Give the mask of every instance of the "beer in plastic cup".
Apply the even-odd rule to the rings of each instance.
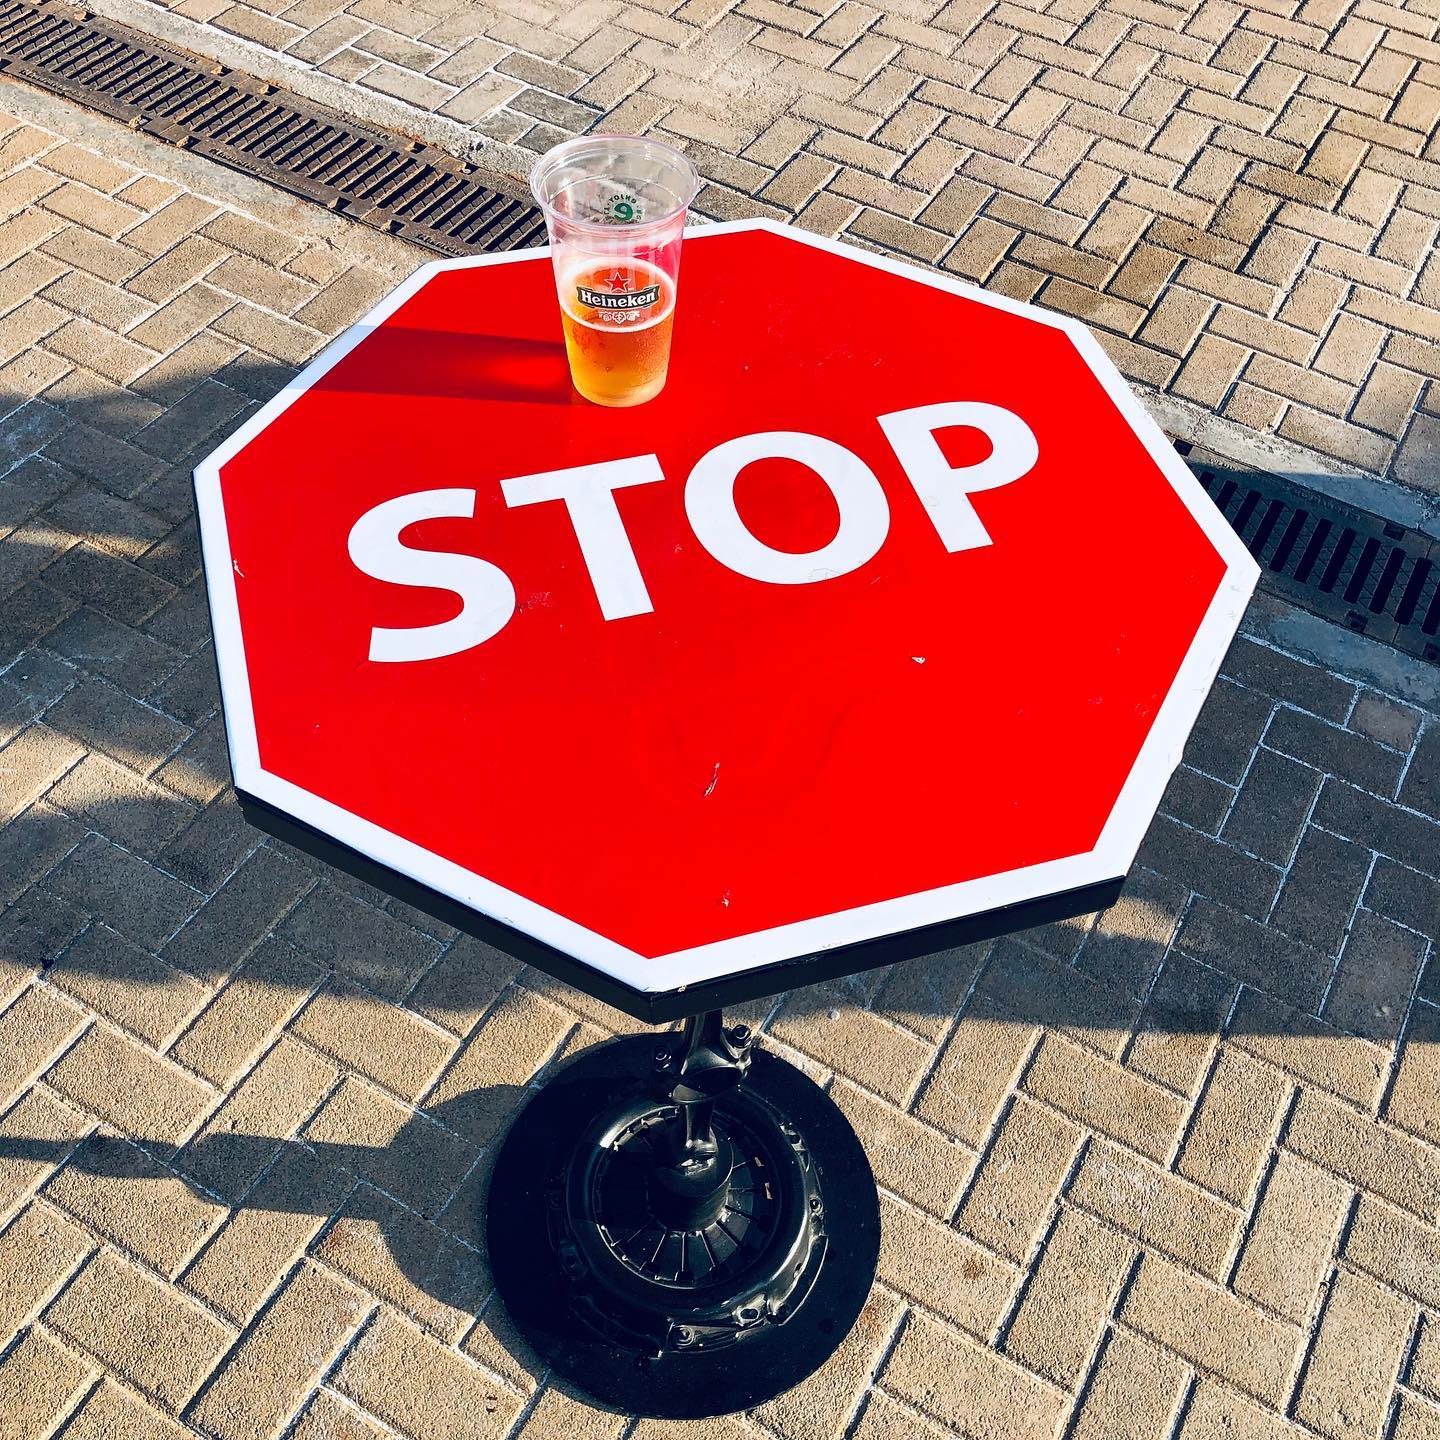
[[[634,406],[655,397],[664,386],[668,367],[682,237],[688,207],[698,187],[698,174],[686,156],[662,142],[636,137],[596,135],[568,141],[545,153],[533,170],[530,185],[546,217],[565,342],[574,386],[585,399],[607,406]]]

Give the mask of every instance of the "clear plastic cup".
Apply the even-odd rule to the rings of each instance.
[[[639,137],[592,135],[565,142],[543,155],[531,173],[531,186],[547,222],[566,347],[575,389],[586,399],[606,406],[629,406],[644,403],[659,393],[667,377],[682,238],[688,208],[699,186],[699,176],[686,155],[663,143]]]

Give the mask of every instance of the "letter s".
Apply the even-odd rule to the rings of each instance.
[[[438,489],[402,496],[378,505],[360,517],[349,532],[348,553],[356,567],[373,578],[395,584],[452,591],[460,596],[463,608],[453,619],[437,624],[405,628],[372,628],[369,660],[381,662],[419,661],[453,655],[482,643],[501,631],[515,611],[516,595],[510,579],[498,566],[474,556],[413,549],[401,543],[400,534],[407,526],[427,518],[473,517],[476,492],[472,489]]]

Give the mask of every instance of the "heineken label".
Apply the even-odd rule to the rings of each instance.
[[[577,285],[576,293],[581,305],[597,309],[616,311],[631,311],[647,309],[657,303],[660,293],[660,285],[652,285],[638,290],[617,292],[597,290],[584,285]]]

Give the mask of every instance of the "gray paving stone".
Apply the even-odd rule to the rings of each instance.
[[[1374,794],[1393,796],[1403,765],[1403,757],[1363,737],[1316,719],[1300,711],[1283,706],[1276,713],[1265,735],[1266,745],[1307,762],[1326,774],[1336,776]]]
[[[1330,778],[1323,787],[1313,818],[1316,823],[1431,876],[1440,875],[1440,824],[1425,817],[1394,808],[1379,798]]]
[[[1440,818],[1440,724],[1431,723],[1423,732],[1412,756],[1398,797],[1401,803],[1435,818]]]
[[[1269,697],[1222,678],[1214,687],[1185,749],[1185,760],[1187,764],[1232,786],[1240,784],[1254,749],[1269,720],[1274,704]]]
[[[1370,873],[1373,857],[1368,850],[1311,825],[1306,829],[1269,921],[1273,926],[1331,955],[1338,950],[1356,903]]]
[[[1258,919],[1268,914],[1280,886],[1282,873],[1276,866],[1244,854],[1229,845],[1161,816],[1153,823],[1137,855],[1139,862],[1165,875],[1183,881],[1201,894],[1212,896]]]
[[[1320,771],[1263,748],[1257,752],[1219,837],[1226,842],[1282,867],[1289,864],[1324,775]]]
[[[1427,936],[1440,935],[1440,882],[1381,857],[1376,863],[1364,896],[1364,902],[1367,907]]]
[[[1307,1011],[1315,1012],[1333,972],[1334,962],[1322,953],[1293,940],[1203,896],[1197,898],[1185,917],[1175,943],[1183,952],[1216,968],[1236,976]]]
[[[1222,666],[1222,673],[1250,689],[1336,723],[1344,723],[1356,695],[1354,685],[1321,669],[1242,636],[1233,645]]]

